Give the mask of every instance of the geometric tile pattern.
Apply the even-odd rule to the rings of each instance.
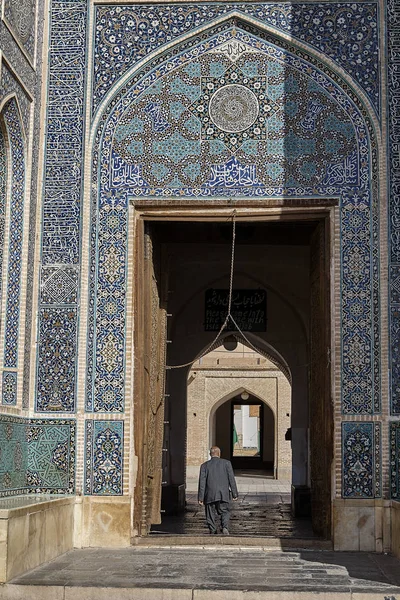
[[[17,373],[15,372],[3,371],[2,378],[2,396],[1,403],[4,405],[16,405],[17,401]]]
[[[5,96],[14,93],[18,100],[19,108],[21,112],[22,120],[24,127],[25,133],[29,132],[31,100],[29,99],[19,83],[14,77],[3,62],[1,66],[0,96]]]
[[[79,259],[81,171],[82,167],[84,83],[86,15],[86,1],[63,0],[52,2],[52,13],[50,48],[51,58],[49,65],[47,112],[46,163],[44,189],[42,256],[42,264],[78,264]]]
[[[117,176],[117,190],[123,184],[134,193],[148,195],[151,188],[154,196],[164,196],[168,188],[171,194],[193,196],[200,187],[200,195],[268,195],[271,189],[283,188],[286,195],[299,195],[299,189],[323,193],[327,187],[359,185],[359,172],[355,129],[348,115],[315,81],[297,71],[283,55],[280,61],[270,54],[257,52],[252,43],[244,44],[240,29],[234,38],[202,55],[198,59],[167,74],[131,104],[121,117],[114,135],[113,152],[113,166],[117,160],[119,164],[112,174],[112,187]],[[237,125],[241,109],[253,101],[254,118],[250,124],[239,129],[217,125],[212,111],[217,95],[231,92],[235,95],[216,106],[222,116],[226,108],[233,109],[233,122]],[[125,165],[139,169],[146,184],[128,184],[123,179],[122,170]],[[224,56],[221,50],[237,43],[239,57]],[[158,108],[157,120],[147,115],[149,106]],[[172,113],[171,108],[179,105],[179,113]],[[140,157],[135,153],[138,143],[141,147]],[[240,98],[244,91],[248,97]],[[212,76],[217,70],[219,77]]]
[[[390,425],[390,490],[391,498],[398,500],[400,499],[400,422],[392,422]]]
[[[93,302],[97,301],[96,312],[102,315],[103,327],[96,329],[95,339],[89,338],[88,348],[86,410],[96,412],[124,412],[124,390],[121,376],[124,371],[125,330],[123,325],[125,320],[125,294],[126,280],[125,267],[126,255],[127,207],[126,195],[120,193],[110,200],[110,204],[104,203],[103,209],[100,213],[98,232],[99,242],[103,250],[99,260],[92,264],[96,270],[97,285],[101,293],[90,293],[90,314],[93,319],[94,309]]]
[[[83,118],[85,75],[87,4],[84,0],[52,1],[50,47],[51,59],[49,63],[46,134],[46,161],[44,181],[41,268],[39,323],[39,355],[37,375],[36,409],[40,412],[75,412],[75,365],[77,354],[77,313],[80,252],[80,238],[83,135]]]
[[[21,494],[27,491],[26,475],[28,466],[28,443],[26,435],[26,431],[28,420],[15,417],[0,415],[0,496]]]
[[[11,30],[23,48],[29,56],[32,61],[33,58],[35,37],[35,6],[36,4],[34,0],[4,0],[4,16],[8,26]]]
[[[5,216],[7,200],[7,187],[8,165],[9,160],[5,138],[0,123],[0,307],[2,303],[3,275],[3,264],[4,244],[5,222]]]
[[[30,493],[73,493],[75,488],[75,468],[76,424],[74,420],[38,419],[27,419],[5,415],[0,415],[0,496],[6,496]]]
[[[85,443],[85,494],[92,495],[122,495],[123,491],[123,421],[114,421],[86,420]]]
[[[34,491],[38,493],[73,493],[75,477],[75,421],[69,420],[58,420],[32,419],[27,429],[28,451],[27,485]]]
[[[102,169],[99,196],[93,191],[91,246],[89,331],[88,336],[88,384],[89,410],[107,387],[109,368],[113,373],[113,393],[124,388],[125,296],[127,232],[122,217],[127,195],[154,198],[199,198],[240,196],[262,198],[266,196],[341,197],[342,323],[342,409],[345,414],[370,414],[380,411],[379,318],[379,247],[376,187],[377,168],[374,135],[367,115],[356,108],[357,98],[331,71],[327,78],[312,62],[293,54],[282,40],[279,48],[265,40],[248,25],[244,30],[227,22],[169,50],[168,61],[161,55],[132,77],[110,102],[99,123],[93,166],[93,190],[98,187],[98,168]],[[269,65],[258,70],[268,74],[268,97],[282,104],[281,110],[285,115],[280,124],[275,113],[269,127],[270,153],[279,169],[266,174],[253,166],[262,154],[256,149],[255,159],[251,145],[242,146],[232,157],[232,148],[214,151],[226,161],[209,165],[214,140],[201,138],[202,129],[193,122],[194,115],[188,109],[201,95],[200,77],[216,75],[227,69],[227,60],[222,51],[227,45],[238,41],[249,49],[249,55],[236,60],[234,68],[251,79],[265,60]],[[118,303],[113,303],[112,320],[105,309],[112,290],[112,281],[100,278],[106,269],[98,267],[98,257],[105,256],[112,276],[120,281]],[[119,223],[118,245],[108,222]],[[173,176],[171,184],[156,188],[154,182]],[[167,144],[160,152],[157,140],[170,141],[171,153]],[[326,142],[323,150],[315,150],[316,140]],[[333,155],[342,147],[346,148],[346,156]],[[333,133],[345,141],[336,145]],[[195,186],[189,185],[190,177],[197,178]],[[102,408],[110,412],[110,402]],[[208,167],[210,175],[207,180],[204,176]],[[307,176],[314,185],[306,185]]]
[[[390,345],[391,357],[390,364],[391,386],[391,414],[400,416],[400,164],[399,159],[400,137],[399,105],[400,101],[400,54],[398,50],[400,43],[400,8],[397,0],[387,0],[387,20],[388,34],[387,38],[388,82],[389,138],[390,142],[389,147],[388,167],[389,171],[389,259]]]
[[[38,339],[37,384],[36,412],[75,412],[75,407],[74,395],[76,370],[75,361],[71,359],[75,352],[77,316],[77,309],[73,307],[56,307],[40,308],[40,315]]]
[[[61,304],[77,304],[78,280],[78,272],[76,268],[71,267],[47,266],[43,266],[41,274],[41,294],[40,299],[42,305]]]
[[[168,49],[168,57],[159,55],[134,74],[125,87],[113,97],[100,121],[99,136],[105,132],[104,147],[97,145],[93,163],[95,191],[98,187],[98,169],[102,169],[100,199],[93,193],[88,350],[88,410],[112,412],[123,411],[126,260],[127,245],[126,210],[128,195],[164,198],[238,196],[262,198],[269,195],[341,197],[342,214],[342,265],[343,411],[347,414],[371,414],[380,410],[379,337],[379,246],[376,193],[376,152],[368,118],[355,108],[357,97],[333,72],[325,79],[317,59],[303,54],[282,40],[274,47],[268,32],[254,31],[244,21],[248,16],[314,47],[335,61],[357,81],[379,113],[379,71],[377,8],[376,2],[328,3],[276,4],[210,4],[202,6],[101,6],[95,8],[96,29],[93,71],[93,108],[97,107],[119,77],[154,50],[190,32],[192,38]],[[80,265],[81,192],[87,8],[85,0],[53,2],[50,47],[43,223],[41,300],[39,334],[37,410],[75,411],[75,375],[78,289],[79,273],[74,278],[68,268]],[[274,62],[295,69],[309,87],[300,91],[302,118],[296,118],[295,101],[285,103],[285,117],[274,114],[268,124],[270,153],[275,157],[263,174],[258,167],[258,125],[254,125],[253,138],[242,142],[239,155],[232,140],[221,146],[203,126],[203,138],[214,151],[208,179],[203,178],[204,161],[197,152],[206,152],[205,145],[194,138],[199,128],[196,117],[186,112],[195,101],[203,75],[222,84],[220,65],[228,58],[222,43],[232,44],[232,21],[215,24],[216,19],[235,10],[243,15],[238,34],[254,50],[271,56]],[[325,103],[333,102],[348,117],[349,130],[344,119],[325,119],[329,132],[346,138],[346,131],[356,131],[358,150],[335,159],[338,143],[328,140],[323,152],[332,156],[326,163],[323,178],[313,155],[322,156],[314,141],[323,139],[313,131],[324,117],[316,89],[322,89]],[[148,99],[139,118],[123,125],[132,139],[126,149],[136,161],[126,162],[111,144],[117,125],[115,120],[137,101],[144,101]],[[157,99],[157,86],[178,66],[181,72],[170,85],[171,94],[178,94],[167,113]],[[153,160],[144,162],[140,129],[146,126],[163,135],[153,147]],[[252,58],[244,64],[236,63],[239,77],[258,78]],[[60,348],[56,332],[61,321],[66,344],[61,350],[61,386],[58,379]],[[214,64],[214,72],[195,74],[199,57]],[[270,73],[269,102],[279,98],[280,85]],[[284,129],[291,118],[305,132]],[[165,158],[167,153],[179,167],[179,177]],[[287,94],[295,83],[286,78],[284,85]],[[154,185],[170,176],[168,186]],[[208,23],[210,31],[195,31]],[[282,168],[282,154],[290,159]],[[152,181],[146,181],[144,170],[151,174]],[[197,84],[189,83],[189,77],[197,78]],[[282,150],[282,132],[287,146]],[[270,179],[260,182],[261,173]]]
[[[10,215],[7,284],[7,293],[5,327],[4,367],[17,367],[18,355],[18,343],[20,312],[20,297],[23,225],[25,182],[25,167],[24,144],[19,114],[16,102],[13,98],[7,104],[4,110],[4,120],[10,145],[11,188],[10,201]]]
[[[294,4],[276,3],[261,3],[235,4],[208,3],[204,5],[161,5],[155,10],[154,5],[136,6],[132,5],[118,6],[108,5],[95,7],[95,48],[93,90],[92,94],[94,111],[111,87],[131,66],[159,47],[174,40],[179,36],[191,31],[235,10],[307,44],[334,60],[361,85],[378,113],[380,108],[380,99],[378,6],[377,2],[359,2],[299,3]]]
[[[346,422],[342,424],[342,450],[343,454],[342,475],[342,496],[345,498],[378,498],[382,496],[381,485],[381,423],[351,422]]]

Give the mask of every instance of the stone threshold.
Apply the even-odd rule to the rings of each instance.
[[[140,588],[77,586],[63,586],[23,585],[5,584],[0,586],[0,600],[110,600],[110,598],[121,600],[400,600],[399,588],[389,591],[378,592],[374,591],[314,591],[310,589],[302,591],[296,590],[255,590],[183,588],[147,587]]]
[[[276,550],[282,549],[287,550],[300,550],[304,549],[323,550],[333,550],[333,545],[331,540],[326,540],[311,538],[256,537],[211,535],[203,536],[156,534],[152,534],[142,537],[132,537],[131,542],[132,546],[151,547],[174,547],[197,546],[204,547],[223,546],[227,546],[239,549],[245,547]]]

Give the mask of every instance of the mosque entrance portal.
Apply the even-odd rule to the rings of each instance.
[[[180,214],[135,209],[135,255],[134,326],[135,365],[134,374],[134,416],[135,450],[139,466],[135,489],[134,532],[144,536],[168,514],[185,510],[189,442],[197,441],[198,450],[191,464],[193,476],[207,456],[213,424],[206,406],[222,397],[221,381],[237,382],[237,391],[228,398],[229,440],[225,458],[230,458],[237,469],[247,469],[251,463],[269,471],[272,478],[285,480],[292,489],[292,510],[299,511],[310,505],[314,533],[327,539],[331,538],[331,473],[333,450],[330,353],[331,341],[331,316],[330,312],[331,210],[273,215],[236,214],[234,253],[232,243],[232,211],[221,211],[213,216]],[[239,339],[243,344],[264,354],[284,373],[291,389],[288,407],[281,411],[278,403],[273,414],[261,400],[264,383],[255,372],[252,381],[239,384],[238,371],[227,364],[218,364],[203,386],[200,375],[202,359],[218,347],[227,336]],[[277,472],[276,447],[291,448],[291,464]],[[231,282],[232,321],[222,329]],[[272,440],[271,464],[263,464],[269,435]],[[283,442],[277,441],[278,426],[285,431]],[[196,391],[189,402],[191,384]],[[188,413],[192,422],[188,428]],[[239,425],[242,439],[239,445]]]

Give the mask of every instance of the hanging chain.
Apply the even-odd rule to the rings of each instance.
[[[221,327],[216,336],[213,340],[201,354],[191,361],[187,363],[179,365],[166,365],[167,370],[179,369],[192,365],[193,363],[207,355],[218,340],[227,325],[230,318],[240,333],[241,333],[239,328],[231,315],[231,308],[233,288],[234,267],[235,253],[236,224],[236,210],[234,210],[232,216],[232,248],[231,255],[230,278],[229,286],[228,307],[228,311],[225,319]]]

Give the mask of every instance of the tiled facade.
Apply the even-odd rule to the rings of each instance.
[[[74,492],[75,466],[75,424],[73,420],[48,419],[31,419],[7,416],[2,416],[0,424],[0,442],[2,449],[0,460],[0,483],[2,496],[8,496],[26,493],[43,493],[70,494]]]
[[[341,444],[338,456],[342,471],[336,485],[345,499],[381,498],[389,480],[385,449],[391,448],[390,483],[392,498],[398,498],[399,476],[400,353],[400,254],[398,206],[399,187],[398,40],[400,13],[395,1],[239,3],[93,5],[87,0],[51,0],[48,64],[41,66],[40,21],[41,2],[5,0],[0,35],[3,51],[1,70],[2,117],[0,135],[0,191],[7,201],[0,204],[0,251],[2,314],[0,357],[2,363],[1,440],[11,451],[1,456],[0,491],[3,495],[42,490],[98,496],[121,496],[130,488],[124,474],[129,454],[121,449],[130,431],[127,420],[128,288],[129,275],[129,203],[137,199],[158,203],[201,203],[205,210],[232,197],[237,203],[281,198],[314,202],[335,198],[340,205],[340,318],[335,325],[340,331],[339,376]],[[233,99],[246,107],[244,126],[229,127],[222,107]],[[390,340],[382,332],[381,297],[390,301]],[[45,106],[43,148],[39,147],[38,125],[32,130],[32,110],[37,124],[42,99]],[[389,290],[383,282],[380,249],[389,245]],[[389,344],[390,395],[383,386],[383,357]],[[389,171],[389,224],[386,232],[386,200],[383,182],[386,167]],[[389,33],[387,55],[380,31],[386,14]],[[388,144],[382,139],[388,110]],[[382,69],[388,73],[387,90],[382,88]],[[24,365],[19,359],[24,344]]]

